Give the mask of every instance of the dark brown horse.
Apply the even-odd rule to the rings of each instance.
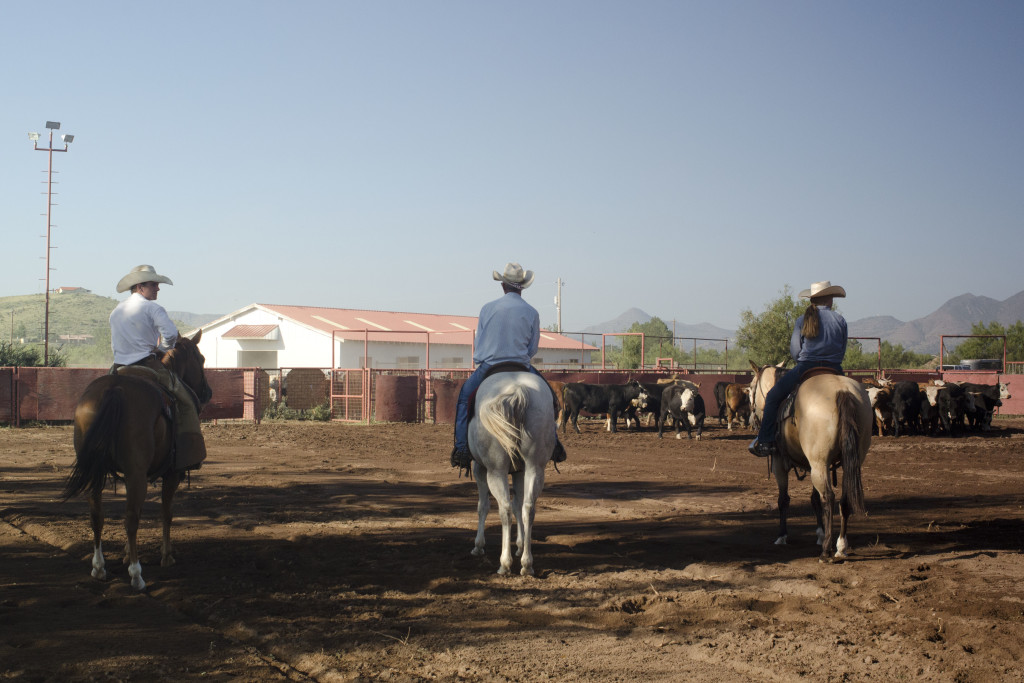
[[[117,474],[124,478],[126,490],[125,526],[127,535],[124,563],[128,565],[133,589],[145,590],[137,548],[137,531],[148,482],[162,477],[163,541],[161,567],[174,564],[170,539],[171,503],[183,472],[174,467],[172,449],[174,438],[167,393],[155,380],[155,371],[153,381],[137,375],[119,374],[105,375],[90,383],[80,398],[75,410],[74,439],[76,462],[65,486],[65,499],[90,491],[90,514],[94,543],[92,576],[101,580],[106,578],[101,536],[104,521],[102,509],[102,492],[108,476]],[[162,363],[195,394],[197,410],[201,410],[212,396],[204,371],[204,359],[197,346],[201,336],[201,330],[191,339],[180,336],[174,348],[163,355]]]

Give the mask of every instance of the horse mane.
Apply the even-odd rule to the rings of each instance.
[[[180,335],[173,348],[165,352],[161,360],[162,364],[179,377],[183,375],[184,366],[187,361],[188,354],[194,346],[189,338]]]

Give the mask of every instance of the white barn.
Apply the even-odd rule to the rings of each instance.
[[[200,349],[206,359],[206,366],[213,368],[259,367],[265,369],[292,368],[451,369],[472,369],[473,338],[477,323],[477,317],[264,304],[254,303],[202,326]],[[584,368],[591,363],[591,354],[600,349],[554,332],[542,331],[538,354],[532,359],[538,369]]]

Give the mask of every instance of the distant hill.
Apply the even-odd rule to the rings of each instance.
[[[113,362],[110,348],[109,315],[119,302],[112,298],[80,291],[50,295],[49,318],[50,348],[68,354],[71,365],[104,366]],[[46,310],[44,294],[0,297],[0,340],[16,343],[42,344]],[[222,314],[198,314],[170,311],[169,315],[181,332],[188,332],[205,323],[219,318]]]
[[[994,322],[1009,326],[1024,318],[1024,290],[1001,302],[988,297],[964,294],[949,300],[927,316],[907,322],[903,322],[889,316],[877,316],[849,322],[850,336],[878,337],[918,353],[938,353],[940,335],[970,334],[973,325],[980,322],[987,324]],[[954,345],[963,340],[951,340],[947,343]]]
[[[1009,326],[1024,318],[1024,291],[1001,302],[988,297],[964,294],[949,300],[927,316],[907,322],[886,315],[870,317],[848,322],[850,337],[875,337],[918,353],[938,354],[940,335],[970,334],[973,324],[980,322],[987,324],[994,322]],[[736,332],[705,323],[696,324],[674,323],[671,318],[659,316],[679,337],[735,340]],[[635,323],[647,323],[653,316],[634,306],[611,320],[585,328],[582,332],[589,334],[626,331]],[[949,340],[946,344],[955,346],[960,340]]]
[[[692,324],[682,323],[671,319],[661,318],[668,328],[674,331],[675,337],[706,339],[726,339],[733,340],[735,336],[735,331],[723,329],[709,323]],[[586,334],[594,334],[618,332],[625,332],[635,323],[645,323],[651,320],[652,316],[638,308],[631,308],[612,320],[585,328],[581,331]],[[608,344],[618,345],[619,341],[611,339]],[[714,344],[706,344],[702,343],[701,346],[714,346]]]

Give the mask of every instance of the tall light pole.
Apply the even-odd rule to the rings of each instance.
[[[557,288],[554,302],[556,307],[557,317],[557,332],[562,333],[561,310],[561,289],[564,283],[559,276],[556,282]]]
[[[64,149],[54,149],[53,144],[54,130],[60,130],[60,122],[46,121],[46,127],[49,131],[49,146],[45,148],[39,147],[38,143],[40,135],[34,132],[28,133],[29,138],[34,144],[34,150],[47,152],[49,157],[47,183],[47,213],[46,252],[45,259],[46,263],[45,290],[44,341],[44,366],[48,364],[49,316],[50,285],[51,231],[53,157],[52,152],[67,152],[69,143],[73,142],[74,136],[69,134],[61,134],[61,139],[65,144]]]

